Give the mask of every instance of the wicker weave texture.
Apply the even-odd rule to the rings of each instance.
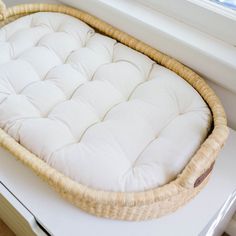
[[[20,5],[7,9],[1,0],[0,1],[0,27],[22,16],[38,12],[58,12],[70,15],[83,21],[100,32],[115,39],[128,46],[148,56],[159,64],[171,70],[180,76],[196,89],[206,102],[210,108],[213,116],[213,128],[211,133],[195,154],[182,172],[175,180],[161,187],[142,192],[131,192],[127,193],[100,191],[89,188],[74,181],[63,175],[51,167],[18,143],[0,128],[0,145],[9,151],[49,184],[65,198],[83,210],[95,215],[114,219],[129,220],[144,220],[159,217],[174,211],[186,203],[198,193],[208,181],[209,175],[197,188],[195,183],[211,166],[214,162],[218,153],[221,149],[227,138],[228,134],[227,122],[225,113],[220,101],[213,91],[205,82],[202,78],[186,66],[129,35],[94,17],[77,9],[61,5],[41,4],[26,4]]]

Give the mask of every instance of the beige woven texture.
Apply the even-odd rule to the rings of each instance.
[[[152,218],[156,218],[174,211],[186,203],[192,198],[204,187],[210,175],[206,175],[207,171],[211,167],[227,138],[228,134],[227,122],[225,113],[221,103],[213,91],[200,76],[176,60],[158,51],[133,37],[90,15],[77,9],[61,5],[41,4],[28,4],[20,5],[7,9],[2,1],[0,0],[0,27],[22,16],[38,12],[58,12],[70,15],[83,21],[100,32],[115,39],[128,46],[148,56],[159,64],[175,72],[184,79],[196,89],[206,102],[210,108],[213,116],[213,127],[211,132],[205,141],[186,166],[182,172],[175,180],[161,187],[156,188],[141,192],[128,192],[130,193],[117,192],[99,191],[80,184],[70,179],[51,167],[18,143],[0,128],[0,145],[11,152],[16,158],[20,160],[34,171],[39,176],[48,183],[65,198],[83,210],[95,215],[108,218],[126,220],[144,220]],[[196,184],[202,176],[206,177],[197,187]]]

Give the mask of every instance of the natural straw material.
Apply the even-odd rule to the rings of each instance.
[[[129,220],[141,220],[159,217],[163,215],[174,211],[188,201],[200,191],[207,182],[211,168],[228,135],[227,121],[224,110],[219,100],[213,91],[200,76],[174,59],[158,51],[133,37],[86,13],[73,8],[61,5],[39,4],[28,4],[20,5],[7,9],[0,3],[0,19],[2,26],[21,16],[37,12],[58,12],[70,15],[83,21],[100,32],[115,39],[128,46],[148,56],[161,65],[175,72],[195,88],[207,103],[211,110],[213,117],[213,128],[211,133],[183,170],[174,181],[161,187],[156,188],[141,192],[133,192],[125,193],[117,192],[99,191],[80,184],[70,179],[51,167],[32,153],[22,146],[0,128],[0,144],[25,164],[32,169],[55,189],[65,198],[80,208],[92,214],[99,216],[116,219]]]
[[[3,2],[3,1],[0,0],[0,14],[4,20],[6,18],[6,14],[5,16],[6,12],[6,6]]]

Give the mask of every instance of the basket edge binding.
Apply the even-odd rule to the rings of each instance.
[[[0,0],[0,15],[4,21],[5,17],[6,19],[6,10],[7,10],[6,6],[2,0]],[[0,19],[1,21],[1,17]]]
[[[109,218],[127,220],[141,220],[159,217],[163,215],[174,211],[195,196],[207,182],[214,162],[218,153],[227,139],[228,133],[227,122],[225,113],[220,101],[212,90],[199,75],[177,61],[123,32],[89,14],[73,8],[62,5],[42,4],[24,4],[12,7],[7,9],[4,3],[0,0],[0,24],[4,25],[24,15],[39,12],[44,12],[48,11],[64,13],[75,17],[83,21],[103,33],[140,52],[148,56],[155,61],[178,74],[197,90],[199,93],[208,104],[213,114],[214,126],[213,131],[204,142],[178,177],[173,181],[161,187],[141,192],[131,192],[127,193],[99,191],[80,184],[63,175],[45,163],[18,143],[0,128],[0,145],[11,152],[15,156],[34,171],[38,175],[48,183],[65,198],[80,208],[92,214]]]

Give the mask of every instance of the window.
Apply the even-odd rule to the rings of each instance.
[[[225,7],[227,7],[231,9],[236,10],[236,0],[210,0]]]

